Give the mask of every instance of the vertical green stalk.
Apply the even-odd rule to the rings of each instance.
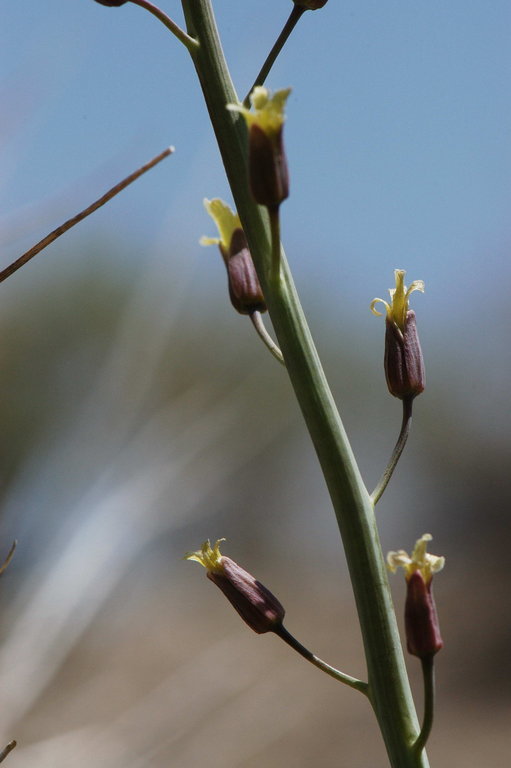
[[[222,51],[210,0],[182,0],[188,33],[199,41],[199,46],[190,52],[197,71],[233,195],[248,241],[278,340],[285,359],[290,379],[317,453],[333,504],[343,541],[359,616],[368,670],[369,694],[393,768],[429,768],[425,752],[418,754],[411,749],[419,730],[409,685],[371,500],[361,477],[303,314],[285,257],[282,252],[280,283],[268,280],[271,252],[267,213],[252,201],[249,193],[246,159],[246,129],[242,117],[226,110],[226,105],[238,101]]]

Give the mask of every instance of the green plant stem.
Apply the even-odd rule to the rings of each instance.
[[[318,668],[338,681],[343,683],[354,689],[359,691],[368,696],[368,684],[344,673],[331,666],[322,660],[306,648],[287,631],[283,625],[273,631],[277,635],[292,648],[308,661]]]
[[[385,490],[390,480],[395,469],[406,444],[409,435],[412,419],[413,398],[405,398],[402,402],[402,409],[403,407],[401,429],[395,446],[389,462],[376,487],[371,496],[374,506],[378,502]]]
[[[280,278],[281,250],[280,223],[280,206],[276,206],[274,207],[268,208],[268,212],[270,224],[271,242],[271,252],[270,281],[275,284],[279,282]]]
[[[131,3],[137,5],[153,14],[159,21],[163,23],[180,42],[184,44],[191,53],[198,46],[197,40],[190,36],[183,30],[166,14],[159,8],[147,0],[130,0]]]
[[[250,318],[255,329],[262,341],[271,353],[281,364],[285,366],[285,362],[281,352],[268,333],[266,329],[260,311],[255,311],[250,314]]]
[[[434,665],[434,656],[429,656],[421,660],[423,676],[424,690],[424,710],[422,726],[419,736],[413,746],[414,751],[419,755],[423,750],[431,732],[434,714],[435,688]]]
[[[264,83],[273,65],[297,23],[307,8],[294,5],[292,10],[280,34],[270,52],[242,104],[247,108],[250,108],[250,95],[255,87]]]
[[[182,0],[188,32],[199,40],[199,46],[192,54],[235,202],[249,245],[280,347],[284,356],[289,376],[318,456],[329,491],[342,537],[358,612],[368,669],[369,697],[376,715],[392,768],[428,768],[425,750],[419,755],[411,749],[419,729],[408,680],[372,503],[361,477],[302,311],[283,250],[281,254],[280,279],[276,284],[267,279],[272,255],[267,211],[255,204],[250,196],[247,174],[247,131],[242,117],[226,109],[226,104],[239,103],[223,55],[210,0]]]

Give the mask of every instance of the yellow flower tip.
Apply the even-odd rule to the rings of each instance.
[[[219,238],[203,236],[199,241],[201,245],[218,245],[228,253],[233,233],[236,229],[241,228],[241,223],[238,215],[222,200],[218,198],[211,200],[204,198],[204,207],[215,223],[217,227],[220,237]]]
[[[292,88],[283,89],[279,90],[272,94],[269,90],[262,86],[256,86],[249,97],[254,111],[250,110],[240,104],[231,104],[227,105],[227,110],[235,112],[239,112],[245,119],[249,128],[256,123],[266,134],[277,134],[280,130],[285,120],[285,105]]]
[[[395,280],[395,288],[389,290],[391,300],[390,304],[386,301],[380,298],[376,298],[371,302],[370,308],[373,314],[380,317],[382,313],[375,309],[376,303],[381,303],[385,306],[387,318],[390,322],[394,322],[401,331],[405,331],[406,317],[409,307],[409,297],[413,291],[419,291],[424,293],[425,289],[424,281],[420,280],[413,281],[408,288],[404,285],[405,270],[396,269],[394,272]]]
[[[416,541],[411,557],[403,550],[389,552],[387,556],[387,565],[390,571],[394,574],[400,566],[405,570],[405,575],[407,579],[414,573],[418,571],[422,574],[425,583],[428,584],[431,580],[433,575],[443,569],[445,562],[445,558],[428,553],[427,548],[428,542],[432,540],[431,534],[427,533]]]
[[[226,540],[222,538],[216,541],[214,546],[212,548],[209,539],[205,541],[201,549],[197,551],[187,552],[184,557],[184,559],[200,563],[209,572],[220,573],[223,571],[222,560],[222,555],[219,548],[220,543]]]

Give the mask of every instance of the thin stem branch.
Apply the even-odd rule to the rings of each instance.
[[[421,730],[419,735],[412,748],[419,756],[424,748],[432,729],[434,714],[435,692],[434,661],[434,657],[430,656],[425,658],[421,659],[423,675],[424,689],[424,709],[423,720]]]
[[[0,575],[2,575],[5,571],[11,561],[17,546],[17,542],[18,541],[14,540],[8,553],[3,563],[0,568]]]
[[[242,104],[248,109],[250,107],[250,95],[255,87],[264,83],[273,65],[297,23],[307,8],[294,5],[292,10],[280,34],[270,52]]]
[[[139,6],[150,12],[166,26],[178,40],[185,45],[187,49],[191,52],[198,47],[198,42],[194,38],[190,36],[183,30],[166,14],[159,8],[147,0],[129,0],[134,4]]]
[[[0,283],[9,277],[49,245],[74,226],[104,205],[138,178],[156,165],[162,160],[174,152],[173,146],[168,148],[131,174],[113,187],[102,196],[82,211],[66,221],[50,233],[7,267],[0,272]]]
[[[322,660],[306,648],[287,631],[283,625],[273,631],[292,648],[308,661],[321,670],[338,681],[343,683],[367,696],[368,694],[368,684],[358,679],[344,673],[331,666]]]
[[[285,366],[285,362],[282,353],[269,334],[265,326],[261,313],[256,310],[250,314],[250,318],[255,329],[262,341],[272,354],[281,364]]]
[[[402,402],[403,404],[403,409],[401,429],[395,446],[387,466],[371,496],[373,504],[377,503],[386,489],[406,444],[408,438],[412,420],[412,416],[413,398],[404,398]]]
[[[14,739],[8,743],[0,753],[0,762],[2,762],[15,747],[16,747],[17,743]]]
[[[270,224],[271,236],[271,255],[270,278],[270,282],[277,284],[280,278],[281,252],[280,219],[280,206],[268,208]]]

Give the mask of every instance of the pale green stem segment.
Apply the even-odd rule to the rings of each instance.
[[[279,282],[280,278],[281,248],[280,225],[280,205],[269,209],[268,212],[270,224],[271,246],[271,253],[270,280],[274,285]]]
[[[176,38],[187,47],[187,49],[191,52],[198,47],[197,40],[190,36],[183,30],[166,14],[159,8],[147,0],[130,0],[130,2],[143,8],[152,14],[169,29]]]
[[[285,362],[281,352],[270,336],[264,324],[262,316],[260,312],[256,310],[250,314],[250,318],[255,329],[262,341],[271,353],[281,364],[285,366]]]
[[[294,5],[289,17],[263,65],[242,104],[248,109],[250,108],[250,94],[256,86],[263,85],[274,63],[296,25],[307,8]]]
[[[374,506],[378,502],[385,490],[390,480],[395,469],[406,444],[409,435],[412,419],[413,398],[406,398],[402,400],[403,406],[403,411],[401,429],[395,446],[389,462],[376,487],[371,496]]]
[[[226,109],[227,103],[239,103],[222,51],[210,0],[182,0],[188,32],[199,41],[199,46],[192,54],[234,199],[247,239],[290,379],[317,453],[333,504],[343,541],[359,616],[368,670],[369,694],[393,768],[427,768],[429,764],[424,750],[419,754],[413,751],[419,728],[408,680],[372,503],[361,477],[302,311],[283,251],[280,262],[280,280],[275,283],[268,279],[271,251],[268,216],[265,210],[254,203],[250,196],[247,174],[247,130],[242,117]]]
[[[322,660],[306,648],[287,631],[283,625],[273,631],[291,647],[311,663],[318,668],[338,681],[343,683],[354,689],[359,691],[365,695],[368,695],[368,684],[342,672],[333,667]]]
[[[420,733],[413,747],[414,751],[419,755],[423,751],[432,729],[434,713],[435,688],[434,665],[434,657],[432,656],[421,659],[423,676],[424,690],[424,708],[423,721]]]

